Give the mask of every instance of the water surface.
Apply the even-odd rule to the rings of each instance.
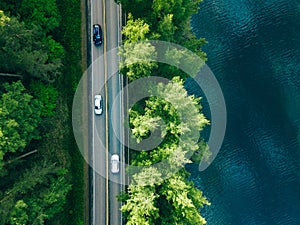
[[[217,77],[224,94],[228,115],[228,123],[224,143],[217,157],[210,167],[203,172],[198,172],[196,165],[191,168],[194,181],[202,189],[212,205],[203,209],[202,214],[206,217],[208,224],[217,225],[272,225],[276,224],[285,225],[300,225],[300,219],[300,0],[276,0],[271,1],[251,0],[205,0],[200,6],[200,12],[192,18],[192,26],[197,36],[206,38],[209,43],[204,47],[209,59],[207,63]]]

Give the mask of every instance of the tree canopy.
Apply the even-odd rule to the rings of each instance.
[[[200,140],[199,132],[209,123],[201,112],[200,99],[188,95],[184,87],[183,82],[179,77],[175,77],[167,84],[160,83],[149,91],[153,96],[144,101],[144,110],[139,110],[134,107],[130,110],[130,126],[133,134],[138,142],[148,137],[149,132],[154,133],[156,129],[160,129],[160,134],[163,138],[163,142],[151,151],[144,151],[132,153],[133,157],[130,165],[142,167],[141,171],[135,173],[131,182],[128,188],[128,193],[122,210],[128,218],[128,224],[148,224],[205,224],[206,222],[199,212],[200,208],[209,203],[199,190],[195,188],[192,182],[186,180],[187,174],[184,169],[185,163],[191,163],[190,159],[195,152],[202,151],[199,147],[204,147],[197,142]],[[164,161],[163,167],[154,166]]]
[[[33,0],[0,0],[0,7],[0,102],[0,220],[0,224],[14,225],[45,224],[63,224],[67,221],[72,224],[80,224],[83,203],[81,203],[82,193],[73,191],[82,189],[83,179],[71,180],[82,176],[82,159],[78,157],[79,153],[74,150],[75,146],[68,143],[71,139],[67,103],[67,99],[61,98],[67,90],[72,90],[72,84],[65,85],[60,90],[58,85],[63,79],[61,70],[71,71],[73,77],[76,73],[67,67],[76,67],[81,76],[80,53],[80,33],[74,35],[74,31],[80,30],[81,19],[80,10],[76,9],[80,4],[67,0],[60,4],[70,4],[67,13],[60,11],[56,0],[37,1]],[[69,63],[65,62],[64,69],[62,63],[66,54],[62,44],[65,40],[73,49],[76,42],[76,54],[70,54],[73,58]],[[67,27],[64,31],[72,33],[72,37],[60,35],[59,30],[63,25]],[[76,158],[76,166],[71,167],[69,149],[72,149],[72,160]],[[62,23],[61,15],[70,18],[67,23]],[[75,195],[78,204],[71,204]],[[74,189],[70,183],[76,184]],[[70,209],[74,211],[73,216]]]
[[[133,80],[137,79],[141,77],[146,77],[151,75],[152,69],[157,67],[157,63],[155,61],[157,54],[154,46],[152,46],[147,37],[149,32],[149,25],[139,18],[135,20],[131,14],[128,15],[127,25],[122,29],[122,33],[126,38],[124,41],[124,45],[120,49],[119,54],[121,55],[122,61],[120,62],[120,66],[122,73],[127,74],[129,80]]]
[[[29,78],[37,78],[47,82],[53,82],[56,77],[60,74],[61,61],[59,57],[63,52],[61,45],[54,41],[50,36],[46,37],[45,31],[41,30],[36,26],[32,25],[29,29],[23,22],[19,22],[16,18],[12,17],[4,21],[0,27],[0,45],[2,46],[0,50],[0,71],[2,73],[8,73],[22,75],[25,79],[29,80]]]
[[[7,153],[14,153],[18,151],[23,151],[25,147],[29,144],[32,139],[38,139],[40,138],[38,129],[37,128],[41,120],[41,110],[42,106],[40,102],[32,97],[30,94],[26,93],[25,88],[20,81],[11,84],[11,85],[7,83],[3,84],[4,90],[0,99],[0,151],[2,156],[1,161],[3,160],[3,156]]]
[[[0,221],[2,225],[8,223],[12,225],[23,224],[44,224],[46,220],[51,219],[56,213],[61,211],[66,201],[66,196],[71,187],[67,182],[65,178],[67,171],[64,169],[60,169],[53,164],[49,164],[45,162],[35,163],[35,165],[21,173],[18,180],[4,193],[0,194],[0,214],[1,216]]]

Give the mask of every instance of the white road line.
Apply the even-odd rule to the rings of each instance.
[[[92,161],[93,177],[93,195],[92,193],[93,199],[93,224],[95,225],[96,223],[96,198],[96,182],[95,163],[95,153],[94,149],[95,143],[95,134],[94,136],[95,125],[94,121],[95,119],[93,111],[92,113],[92,121],[93,125],[92,134],[93,141],[92,152],[92,157],[93,163]],[[92,73],[91,71],[92,78],[91,82],[92,88],[92,97],[93,95],[93,77],[94,79],[93,70],[93,62],[94,58],[93,53],[93,48],[91,47],[91,52],[92,60],[91,58],[92,66]],[[93,21],[93,12],[92,8],[93,4],[93,0],[91,0],[91,20],[90,22],[92,25]],[[91,45],[89,46],[92,46],[92,44],[93,38],[91,34]],[[89,28],[88,28],[89,30],[91,29]]]

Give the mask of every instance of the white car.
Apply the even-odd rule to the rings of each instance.
[[[94,100],[94,110],[96,115],[101,115],[103,111],[103,109],[102,96],[100,95],[95,95]]]
[[[118,173],[119,171],[119,155],[115,154],[114,153],[111,157],[111,172],[114,173]]]

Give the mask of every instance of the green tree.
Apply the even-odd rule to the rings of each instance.
[[[56,102],[58,97],[58,92],[56,88],[55,88],[50,84],[45,84],[39,81],[33,81],[30,85],[30,89],[35,98],[40,102],[42,106],[41,111],[41,117],[51,117],[55,115]]]
[[[135,20],[133,17],[134,16],[130,13],[129,12],[126,25],[122,30],[122,34],[125,35],[126,39],[125,37],[124,43],[129,43],[136,42],[140,41],[147,40],[147,34],[149,34],[150,28],[148,24],[143,20],[139,18]]]
[[[23,200],[18,200],[11,212],[10,223],[12,225],[26,225],[28,222],[28,216],[25,210],[29,207],[28,206]]]
[[[4,224],[8,222],[11,216],[10,213],[20,199],[20,197],[24,197],[28,193],[35,190],[39,190],[38,185],[46,184],[48,179],[47,175],[54,174],[57,170],[54,164],[48,164],[44,162],[39,162],[42,164],[35,163],[31,168],[27,169],[19,175],[11,187],[6,187],[5,192],[0,195],[0,224]],[[24,206],[22,209],[25,210]]]
[[[120,65],[121,70],[123,74],[126,74],[129,80],[133,80],[137,79],[141,77],[145,77],[150,76],[153,68],[157,67],[157,63],[155,61],[157,54],[154,46],[152,46],[150,42],[147,41],[147,35],[149,32],[149,25],[140,19],[134,20],[133,15],[129,14],[127,23],[121,32],[127,37],[124,41],[124,47],[120,48],[119,53],[122,59]]]
[[[3,11],[1,9],[0,12],[0,27],[6,26],[4,25],[11,20],[10,19],[10,18],[6,16],[5,15]]]
[[[158,148],[154,149],[150,152],[144,152],[140,153],[147,163],[150,158],[152,163],[156,163],[162,159],[167,158],[170,160],[175,160],[175,162],[170,162],[170,164],[177,165],[178,162],[186,162],[185,156],[186,157],[199,149],[198,140],[195,139],[200,136],[197,135],[209,122],[201,112],[201,106],[199,103],[200,99],[193,96],[189,96],[184,87],[183,80],[181,80],[176,76],[172,81],[165,85],[161,83],[151,90],[152,97],[146,100],[145,105],[145,109],[142,114],[134,109],[130,109],[130,125],[133,133],[137,139],[138,142],[147,137],[148,134],[156,129],[161,129],[160,135],[164,140]],[[188,155],[182,155],[181,160],[177,153],[174,159],[170,156],[175,155],[173,151],[183,151]],[[143,160],[139,157],[137,161],[141,162]]]
[[[22,75],[25,79],[33,78],[37,78],[44,81],[49,82],[53,81],[60,74],[61,60],[53,52],[54,49],[60,49],[59,45],[54,45],[49,38],[45,38],[45,34],[38,30],[36,26],[32,26],[30,29],[26,28],[25,24],[12,17],[3,27],[0,26],[0,47],[0,61],[2,62],[0,65],[0,71],[6,73],[10,73]]]
[[[161,189],[159,190],[161,195],[165,200],[164,202],[168,201],[171,206],[165,208],[161,208],[160,212],[162,213],[160,223],[165,225],[170,224],[183,224],[197,225],[206,224],[206,222],[199,212],[200,207],[203,207],[203,205],[210,205],[206,198],[202,196],[202,192],[196,189],[191,183],[187,183],[182,176],[177,174],[172,177],[164,182]],[[195,196],[191,195],[195,194]]]
[[[26,22],[26,24],[30,26],[34,25],[39,27],[41,29],[46,33],[50,31],[54,30],[54,28],[58,27],[61,19],[60,15],[59,15],[56,3],[56,0],[37,1],[35,0],[23,0],[19,12],[21,16],[21,20],[25,22]]]
[[[159,64],[158,68],[157,73],[162,74],[166,78],[171,79],[176,76],[178,76],[182,79],[185,80],[190,77],[195,77],[199,72],[201,68],[204,64],[205,63],[205,59],[201,59],[193,53],[187,49],[183,48],[184,49],[177,49],[171,46],[166,50],[164,57],[167,62],[172,62],[172,65],[164,64]]]
[[[187,181],[188,175],[184,168],[184,165],[191,162],[190,158],[196,151],[202,151],[198,148],[206,147],[201,140],[198,144],[199,138],[198,134],[209,122],[201,112],[200,99],[188,95],[183,82],[179,77],[175,77],[172,81],[167,84],[160,83],[149,91],[153,96],[145,100],[144,110],[130,110],[130,124],[132,131],[138,142],[148,137],[149,133],[153,133],[157,129],[161,129],[160,133],[163,141],[158,147],[150,151],[142,151],[135,154],[131,162],[131,166],[139,166],[143,169],[139,171],[134,171],[129,167],[128,173],[134,173],[131,183],[128,188],[128,195],[124,197],[125,203],[121,209],[128,219],[128,224],[193,224],[205,224],[206,222],[199,212],[200,208],[209,203],[199,190],[195,188],[192,182]],[[148,167],[152,165],[156,165],[162,161],[167,162],[161,166]],[[145,202],[147,203],[149,208],[144,206]]]
[[[30,95],[26,93],[25,88],[20,81],[11,84],[5,83],[3,86],[5,90],[1,97],[0,102],[0,151],[2,156],[9,152],[12,153],[19,151],[23,151],[26,145],[28,145],[32,139],[38,139],[40,138],[38,129],[37,128],[41,120],[40,113],[41,115],[41,103]],[[2,161],[1,157],[0,161]]]
[[[134,175],[131,183],[128,188],[128,193],[127,198],[125,204],[121,207],[121,211],[127,215],[128,221],[126,224],[129,225],[141,224],[146,225],[154,224],[155,220],[159,217],[158,213],[159,209],[156,205],[156,200],[158,196],[155,192],[155,184],[158,180],[162,180],[161,175],[156,169],[152,168],[147,168],[139,173]]]
[[[170,0],[172,1],[164,0],[154,0],[152,6],[154,15],[159,19],[163,18],[165,15],[169,14],[173,14],[174,16],[174,24],[179,28],[179,32],[180,31],[190,26],[186,26],[189,21],[190,17],[198,11],[199,3],[203,1],[201,0]]]
[[[58,212],[61,212],[66,202],[66,197],[71,188],[70,183],[69,185],[64,177],[68,170],[63,170],[58,170],[58,176],[50,177],[49,181],[47,181],[51,184],[47,187],[40,190],[33,196],[28,195],[24,198],[30,207],[31,208],[26,211],[29,216],[29,224],[44,224],[46,220],[53,218]]]
[[[165,14],[162,19],[158,22],[157,27],[157,32],[160,36],[160,38],[159,39],[167,41],[169,41],[173,42],[174,40],[174,35],[177,28],[173,22],[173,19],[174,15],[172,14]]]
[[[155,50],[155,47],[153,46],[148,42],[139,42],[137,43],[127,43],[120,49],[119,53],[122,59],[120,63],[120,67],[123,74],[126,74],[130,81],[143,77],[146,77],[151,76],[152,70],[153,68],[157,67],[157,63],[155,61],[157,54]]]
[[[171,224],[182,224],[201,225],[206,224],[206,222],[199,212],[200,208],[210,204],[200,190],[196,189],[192,182],[187,182],[186,179],[185,173],[181,171],[175,174],[170,178],[163,180],[160,173],[156,170],[152,168],[145,168],[141,172],[134,175],[131,183],[128,188],[128,192],[124,199],[125,203],[121,208],[121,210],[128,219],[126,225],[145,224],[145,225],[156,224],[168,225]]]
[[[34,164],[34,166],[26,170],[20,175],[11,188],[8,188],[4,194],[0,198],[0,220],[1,224],[7,224],[10,220],[10,224],[44,224],[46,220],[53,218],[56,214],[62,210],[66,202],[67,193],[71,190],[71,186],[66,179],[67,169],[61,169],[53,164],[49,164],[42,161]]]

